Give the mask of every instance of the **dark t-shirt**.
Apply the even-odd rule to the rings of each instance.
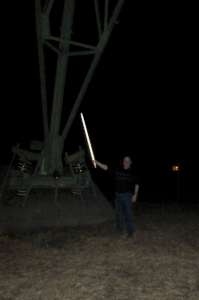
[[[132,169],[124,170],[126,169],[120,169],[113,171],[114,170],[109,170],[110,175],[113,176],[115,193],[116,192],[119,193],[124,193],[128,192],[133,194],[135,189],[135,185],[138,184],[138,178],[134,173],[133,175]]]

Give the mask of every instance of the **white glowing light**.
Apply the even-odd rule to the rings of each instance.
[[[172,167],[172,171],[175,172],[179,172],[180,170],[180,166],[178,165],[173,165]]]
[[[85,120],[83,114],[84,113],[80,113],[82,123],[83,127],[87,142],[90,154],[94,167],[96,168],[96,165],[95,158],[91,143],[90,139],[86,125]]]

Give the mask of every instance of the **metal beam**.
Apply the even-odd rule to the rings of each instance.
[[[50,42],[46,41],[45,42],[46,47],[47,46],[53,51],[59,55],[61,54],[61,52],[57,47],[53,46]]]
[[[100,17],[99,7],[98,0],[94,0],[95,11],[96,17],[97,27],[99,39],[100,39],[100,38],[102,34],[102,28],[101,24]]]
[[[95,49],[96,47],[97,46],[90,45],[80,42],[74,41],[70,41],[70,44],[76,46],[89,49]],[[49,41],[55,41],[59,43],[62,42],[64,42],[64,40],[59,37],[51,36],[51,35],[46,39]]]
[[[108,14],[109,4],[109,0],[105,0],[104,15],[104,29],[106,29],[108,24]]]
[[[44,6],[43,12],[48,15],[50,14],[51,10],[55,0],[46,0],[46,2]]]
[[[88,72],[82,85],[74,105],[70,114],[68,120],[65,125],[62,135],[63,139],[67,139],[70,130],[75,118],[81,103],[87,90],[89,84],[92,78],[92,76],[98,64],[102,54],[108,41],[113,29],[121,10],[125,0],[118,0],[118,2],[111,17],[108,25],[107,28],[103,33],[99,43],[97,47],[97,51],[92,62]]]
[[[61,118],[63,102],[64,93],[65,81],[67,70],[69,54],[70,38],[72,30],[71,30],[73,19],[74,12],[75,2],[74,0],[65,0],[64,8],[63,13],[61,29],[61,39],[64,41],[59,43],[59,48],[62,53],[58,56],[56,72],[55,79],[54,93],[53,100],[53,104],[51,118],[51,133],[53,137],[57,136],[59,134]]]
[[[81,44],[81,43],[71,42],[73,43],[69,43],[77,46],[80,46],[81,45],[82,47],[83,48],[90,49],[92,50],[86,50],[74,51],[70,51],[68,55],[71,56],[81,56],[95,54],[96,50],[96,47],[91,46],[87,45]],[[60,51],[57,47],[53,46],[50,42],[46,41],[45,40],[45,45],[49,47],[52,50],[59,55],[61,55],[64,53]],[[85,45],[83,46],[82,45]]]
[[[96,48],[96,46],[94,46],[82,43],[73,41],[70,41],[70,44],[78,47],[87,48],[85,49],[95,50]]]
[[[56,170],[59,170],[59,172],[62,172],[62,160],[63,144],[62,139],[60,136],[60,128],[62,113],[63,102],[65,86],[65,82],[68,66],[69,54],[70,40],[71,36],[75,5],[75,0],[65,0],[62,19],[60,41],[58,48],[61,54],[58,55],[57,60],[57,65],[56,69],[54,90],[53,97],[53,103],[52,107],[50,128],[49,143],[48,149],[49,149],[47,161],[48,161],[48,169],[51,174]]]
[[[38,49],[39,65],[40,85],[41,94],[42,108],[43,120],[44,136],[45,140],[47,138],[49,129],[48,128],[48,115],[47,96],[46,82],[45,69],[45,62],[43,45],[42,32],[42,24],[41,4],[40,0],[35,0],[35,11],[36,25],[37,41]]]
[[[59,37],[49,36],[48,38],[48,42],[50,40],[55,41],[61,43],[59,42],[64,42],[64,40]]]
[[[82,51],[74,51],[69,53],[69,56],[81,56],[92,55],[96,53],[96,49],[95,51],[93,50],[89,50],[85,51],[81,50]]]

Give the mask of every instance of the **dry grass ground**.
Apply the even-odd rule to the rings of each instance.
[[[195,210],[172,212],[167,211],[163,213],[158,209],[140,210],[136,215],[137,233],[133,239],[128,239],[115,233],[112,224],[104,224],[96,227],[69,229],[22,236],[0,236],[0,300],[100,300],[104,299],[111,300],[125,300],[129,299],[142,300],[199,300],[199,212]]]

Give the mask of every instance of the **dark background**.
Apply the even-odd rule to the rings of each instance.
[[[197,45],[198,35],[196,23],[196,7],[187,4],[168,2],[154,3],[142,2],[138,5],[127,0],[120,17],[83,102],[81,108],[85,115],[97,158],[107,163],[116,164],[124,153],[131,153],[136,168],[141,177],[143,188],[154,191],[171,191],[175,185],[175,179],[170,170],[173,163],[179,162],[182,166],[181,178],[183,190],[188,193],[197,192],[197,176],[199,164],[197,139],[198,129],[198,112],[197,108],[198,92],[197,80],[198,60],[198,49]],[[1,17],[2,40],[1,73],[2,83],[0,116],[1,120],[1,164],[6,164],[11,156],[11,146],[20,141],[29,141],[33,139],[42,139],[42,124],[39,85],[38,64],[34,18],[34,0],[2,4]],[[77,9],[74,29],[76,38],[80,41],[95,42],[95,31],[90,24],[92,20],[92,11],[91,0],[79,1],[77,1]],[[64,106],[63,117],[66,119],[90,60],[79,58],[70,63],[71,75],[68,79],[67,94]],[[65,146],[66,150],[75,151],[80,143],[85,146],[78,116]],[[49,83],[52,78],[55,55],[48,53],[48,59],[53,67],[48,69]],[[59,16],[54,16],[55,25]],[[52,86],[50,82],[49,91]]]

